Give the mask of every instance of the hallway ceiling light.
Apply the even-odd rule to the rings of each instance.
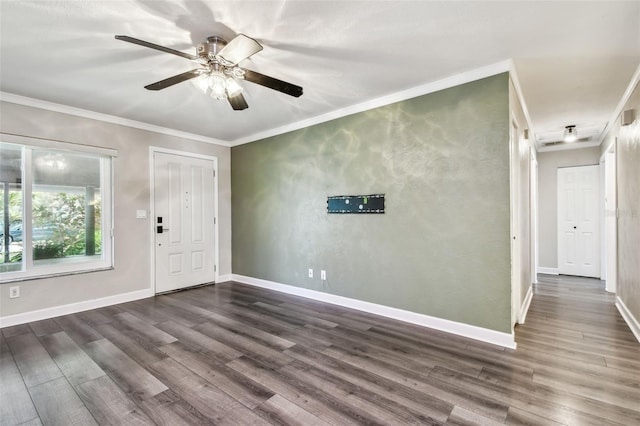
[[[577,127],[574,125],[568,125],[570,126],[566,126],[564,131],[563,138],[564,142],[568,143],[575,142],[577,139],[577,132],[575,127]]]

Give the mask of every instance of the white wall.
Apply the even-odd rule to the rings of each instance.
[[[539,195],[538,212],[539,258],[539,267],[557,270],[558,266],[557,259],[557,171],[558,167],[567,167],[599,164],[600,150],[599,146],[589,148],[538,153],[538,191]]]
[[[149,155],[149,145],[218,157],[219,199],[219,275],[231,274],[231,210],[230,177],[230,148],[104,122],[36,108],[3,102],[0,109],[0,132],[117,149],[119,156],[114,160],[114,182],[115,266],[113,270],[60,277],[20,282],[21,298],[8,299],[9,284],[0,284],[0,316],[4,317],[38,310],[133,292],[150,288],[150,218],[143,220],[135,218],[136,209],[150,210]]]
[[[617,184],[616,191],[618,215],[617,224],[617,255],[616,288],[617,298],[616,305],[640,342],[640,252],[639,248],[640,233],[640,82],[640,66],[630,84],[631,92],[621,111],[633,109],[635,118],[632,124],[620,126],[620,116],[617,117],[603,144],[602,153],[616,141],[616,176]]]

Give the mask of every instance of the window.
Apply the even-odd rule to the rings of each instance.
[[[0,144],[0,281],[9,281],[108,268],[112,266],[111,221],[111,162],[114,151],[52,141],[19,137],[12,135],[3,135]]]

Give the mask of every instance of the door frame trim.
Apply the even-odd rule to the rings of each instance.
[[[600,216],[602,215],[601,208],[603,187],[601,189],[601,176],[600,163],[594,164],[587,164],[571,166],[559,166],[556,170],[556,221],[557,225],[556,234],[558,274],[563,275],[574,275],[576,274],[570,274],[563,270],[560,260],[561,253],[560,246],[561,235],[560,218],[560,171],[568,169],[575,169],[589,167],[593,167],[597,168],[596,188],[598,192],[596,199],[595,211],[598,216],[597,225],[595,228],[598,235],[599,241],[596,248],[598,251],[598,260],[593,264],[597,264],[598,270],[598,276],[594,277],[585,275],[576,275],[599,279],[602,279],[601,261],[602,257],[602,239],[601,230],[602,224]]]
[[[219,199],[218,182],[218,158],[213,156],[178,150],[154,146],[149,146],[149,190],[150,202],[149,207],[150,214],[149,221],[150,241],[149,239],[150,257],[150,288],[155,296],[157,294],[156,290],[155,269],[156,271],[155,246],[155,183],[155,168],[154,153],[161,153],[181,156],[190,158],[208,160],[213,161],[214,179],[214,232],[215,236],[214,241],[214,281],[216,284],[219,280],[219,236],[218,203]]]
[[[520,199],[522,195],[520,192],[520,182],[521,178],[520,167],[520,126],[515,114],[512,114],[509,123],[509,154],[510,176],[510,244],[511,260],[510,264],[511,268],[511,294],[510,303],[511,307],[510,314],[511,331],[513,332],[515,325],[519,323],[519,315],[521,307],[521,243],[520,226],[521,222],[520,213]]]

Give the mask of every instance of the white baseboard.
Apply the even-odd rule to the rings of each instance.
[[[531,285],[523,302],[520,310],[518,320],[518,324],[524,324],[532,299],[533,295],[533,285]]]
[[[539,273],[553,275],[559,275],[559,268],[537,267],[537,272]]]
[[[216,283],[221,283],[234,280],[232,274],[226,274],[224,275],[219,275],[217,280]]]
[[[154,296],[152,289],[145,289],[136,291],[95,299],[59,306],[12,315],[0,317],[0,328],[12,326],[56,317],[117,304],[137,300]]]
[[[320,301],[370,313],[422,326],[473,339],[512,349],[517,348],[513,333],[506,333],[426,315],[355,299],[345,297],[294,286],[279,283],[236,274],[232,274],[233,280],[238,282]]]
[[[617,296],[615,305],[621,314],[623,318],[627,324],[638,341],[640,342],[640,323],[626,306],[619,296]]]

